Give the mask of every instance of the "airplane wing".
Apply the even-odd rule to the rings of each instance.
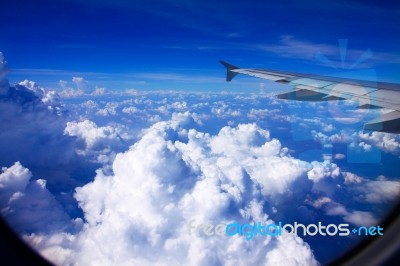
[[[392,133],[400,133],[400,84],[396,84],[383,82],[377,82],[317,75],[306,74],[271,70],[239,68],[224,61],[219,61],[227,70],[226,81],[230,81],[238,74],[243,74],[265,79],[280,83],[294,85],[294,90],[289,92],[277,95],[278,98],[283,99],[307,101],[353,100],[358,102],[361,109],[384,108],[386,112],[379,117],[367,122],[364,126],[364,130],[378,131]]]

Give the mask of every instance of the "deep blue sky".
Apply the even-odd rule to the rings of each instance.
[[[400,83],[400,2],[376,1],[286,1],[211,1],[207,0],[127,1],[98,0],[81,1],[77,0],[51,1],[44,0],[24,1],[2,1],[0,21],[1,25],[0,49],[5,55],[11,69],[10,80],[17,81],[23,78],[32,79],[47,87],[57,86],[59,79],[70,81],[73,76],[83,76],[93,88],[95,85],[118,88],[159,89],[200,89],[204,87],[227,88],[223,81],[224,72],[217,60],[224,59],[244,67],[261,67],[301,72],[322,73],[333,73],[343,71],[338,45],[338,39],[348,39],[345,63],[345,72],[369,48],[373,55],[351,70],[371,68],[376,71],[378,79]],[[318,53],[324,54],[338,69],[329,66],[314,57]],[[355,78],[375,78],[358,76],[355,71]]]

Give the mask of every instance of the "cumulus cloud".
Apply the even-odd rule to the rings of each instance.
[[[345,183],[347,184],[356,183],[361,183],[363,180],[363,178],[353,173],[349,172],[342,172],[343,175],[345,179]]]
[[[335,164],[327,160],[326,159],[323,163],[315,161],[312,162],[313,168],[309,171],[307,173],[308,178],[314,181],[315,182],[317,182],[327,177],[337,178],[340,174],[340,168]]]
[[[357,145],[360,147],[366,152],[370,152],[372,148],[372,147],[371,145],[366,143],[362,141]]]
[[[71,87],[68,86],[68,82],[63,80],[61,80],[59,81],[60,87],[63,89],[59,92],[60,96],[67,98],[76,97],[78,97],[84,95],[84,89],[86,85],[85,86],[81,85],[78,85],[79,83],[79,78],[77,81],[75,77],[73,80],[75,79],[75,82],[78,82],[77,86],[77,89],[75,89]]]
[[[311,131],[313,139],[320,142],[324,144],[337,143],[345,143],[349,141],[349,137],[346,133],[342,132],[338,133],[335,133],[331,135],[327,135],[321,132],[315,131],[317,130],[313,130]]]
[[[349,147],[356,149],[360,149],[366,152],[371,152],[374,146],[382,151],[396,155],[400,155],[400,138],[398,134],[394,134],[381,132],[369,132],[365,133],[361,131],[353,133],[339,132],[341,133],[335,133],[331,135],[325,135],[324,133],[313,130],[312,133],[313,139],[322,143],[322,144],[339,143],[349,143]]]
[[[118,132],[116,128],[110,127],[112,126],[99,127],[93,122],[89,120],[85,120],[81,122],[67,122],[66,129],[65,127],[64,133],[68,135],[77,137],[85,142],[86,148],[91,148],[100,142],[104,142],[104,140],[109,140],[122,139]]]
[[[359,132],[358,136],[359,136],[360,140],[364,140],[360,142],[360,146],[362,146],[365,150],[365,148],[370,149],[372,145],[379,148],[381,150],[395,155],[399,155],[400,153],[400,138],[398,134],[394,134],[379,132],[375,132],[367,133]]]
[[[18,84],[28,89],[34,93],[41,101],[42,102],[48,106],[49,106],[49,109],[53,109],[55,108],[60,111],[62,107],[59,94],[57,92],[50,90],[46,90],[38,85],[33,81],[25,80],[21,82]]]
[[[247,241],[241,237],[207,237],[203,235],[190,235],[188,231],[188,223],[193,220],[196,224],[205,223],[228,223],[233,221],[254,222],[260,221],[266,223],[273,222],[263,208],[266,199],[264,195],[281,194],[286,192],[296,179],[306,179],[304,166],[299,161],[286,155],[287,151],[282,148],[278,140],[270,138],[268,131],[259,128],[253,124],[242,124],[235,128],[226,127],[214,136],[191,129],[187,131],[181,127],[192,119],[189,113],[174,114],[172,120],[155,124],[144,132],[142,138],[127,151],[116,156],[113,165],[113,175],[106,175],[99,169],[94,181],[76,190],[76,198],[84,212],[86,224],[79,234],[58,234],[58,247],[63,252],[52,253],[55,247],[49,244],[56,235],[27,238],[46,256],[52,260],[66,264],[70,262],[81,264],[151,264],[155,265],[174,264],[197,265],[211,265],[223,262],[228,265],[245,265],[249,263],[268,264],[316,265],[317,263],[309,246],[299,237],[290,235],[284,239],[269,237],[260,237]],[[246,250],[246,257],[242,254],[241,250]]]
[[[32,171],[32,180],[27,186],[26,190],[21,190],[21,196],[13,202],[15,207],[8,217],[16,217],[13,223],[19,224],[25,220],[34,222],[25,217],[29,211],[36,212],[38,207],[47,205],[41,203],[41,197],[46,201],[46,194],[53,193],[54,197],[66,210],[73,217],[80,216],[76,201],[73,197],[73,189],[94,177],[86,174],[93,170],[95,164],[75,154],[77,144],[73,137],[64,135],[64,131],[69,114],[61,103],[56,92],[44,89],[32,81],[25,80],[17,84],[8,87],[6,93],[0,97],[0,112],[1,116],[0,131],[0,167],[13,165],[17,161]],[[39,196],[32,198],[28,196],[31,192]],[[18,215],[18,210],[26,213]],[[26,202],[30,200],[32,204]],[[22,221],[17,222],[18,218]]]
[[[140,111],[139,109],[133,106],[129,106],[131,107],[124,107],[122,110],[123,113],[130,114],[139,113]]]
[[[117,113],[117,107],[119,107],[119,103],[113,102],[108,102],[103,109],[99,109],[97,112],[98,115],[103,116],[115,116]]]
[[[96,95],[96,96],[100,95],[104,95],[106,93],[106,89],[105,88],[97,87],[96,87],[94,91],[93,90],[92,95]]]
[[[72,121],[67,123],[64,132],[65,135],[77,138],[76,153],[96,162],[108,167],[112,163],[117,152],[122,150],[126,146],[125,143],[133,138],[128,134],[123,126],[114,123],[113,126],[109,125],[101,127],[97,126],[97,124],[89,120],[79,121],[81,122]]]
[[[20,161],[25,165],[43,166],[47,164],[52,165],[57,165],[71,161],[71,154],[67,147],[72,144],[69,140],[62,137],[63,128],[64,128],[65,111],[59,101],[57,93],[53,91],[47,91],[39,86],[34,82],[25,80],[14,86],[9,86],[5,95],[0,98],[0,110],[2,121],[0,124],[0,161],[1,165],[10,165],[16,161]]]
[[[294,212],[293,201],[302,209],[311,208],[358,225],[363,220],[371,224],[378,220],[371,213],[355,210],[354,206],[344,205],[335,193],[343,186],[357,192],[356,200],[373,204],[387,202],[396,197],[396,193],[389,187],[396,187],[397,183],[387,183],[383,179],[373,185],[355,174],[348,172],[340,173],[340,168],[329,160],[308,163],[292,157],[290,151],[275,137],[277,133],[266,130],[264,120],[294,122],[303,119],[282,113],[279,101],[268,99],[272,108],[265,109],[257,95],[216,94],[212,93],[150,92],[129,91],[124,94],[114,94],[111,102],[95,97],[111,92],[100,89],[91,93],[91,99],[72,99],[77,116],[67,118],[64,114],[51,111],[48,107],[59,103],[57,95],[47,91],[30,81],[24,81],[12,88],[11,105],[1,106],[10,122],[4,125],[0,134],[1,144],[9,154],[3,157],[2,165],[9,166],[20,158],[23,165],[31,169],[34,174],[18,163],[3,169],[0,180],[0,198],[3,214],[20,228],[25,240],[54,262],[63,265],[125,264],[156,265],[174,264],[196,265],[225,264],[229,265],[272,264],[317,265],[311,247],[296,235],[285,238],[257,237],[248,242],[242,237],[209,237],[188,233],[188,223],[226,223],[234,221],[271,223],[280,217],[291,219],[288,215]],[[51,166],[56,170],[51,178],[64,182],[71,174],[57,169],[70,169],[75,161],[82,160],[81,167],[74,168],[74,174],[81,183],[75,191],[74,198],[83,212],[83,221],[69,218],[59,196],[50,194],[51,179],[35,173],[34,169]],[[302,120],[306,123],[319,126],[323,133],[313,132],[315,139],[324,141],[324,147],[332,142],[345,142],[349,140],[348,135],[333,132],[331,136],[324,135],[337,129],[316,119]],[[67,82],[60,81],[62,97],[82,96],[87,82],[82,78],[75,77],[73,81],[78,88],[70,88]],[[127,120],[135,122],[146,119],[146,125],[154,124],[136,135],[128,134],[123,124]],[[226,127],[213,128],[215,121],[223,121]],[[197,113],[172,113],[176,111],[193,110]],[[51,221],[48,225],[41,225],[47,215]],[[67,188],[71,191],[78,185],[76,181]],[[96,173],[88,161],[96,162]],[[246,124],[244,119],[251,119],[257,123]],[[386,196],[378,195],[379,189],[386,191]],[[30,224],[24,226],[20,221],[29,220]],[[363,140],[365,144],[372,145],[370,140]],[[255,105],[247,108],[248,101]],[[345,158],[338,153],[336,159]],[[118,96],[123,96],[123,101],[118,101]]]
[[[86,89],[87,85],[87,81],[82,77],[73,77],[72,80],[72,82],[76,84],[78,90],[80,90],[84,91]]]
[[[49,233],[54,231],[63,230],[67,231],[73,229],[70,227],[81,226],[82,220],[71,221],[69,216],[65,213],[62,207],[53,196],[46,188],[46,181],[42,179],[32,180],[32,173],[18,162],[8,168],[3,167],[0,176],[0,207],[2,215],[8,223],[12,225],[12,228],[21,234],[27,234],[39,231]]]

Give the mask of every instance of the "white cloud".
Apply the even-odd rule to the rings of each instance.
[[[361,142],[357,145],[362,148],[365,152],[370,152],[372,148],[372,147],[371,145],[366,143],[362,141],[363,142]]]
[[[33,92],[35,96],[39,98],[43,103],[49,106],[49,109],[56,109],[60,110],[61,108],[60,96],[57,92],[49,90],[46,90],[38,85],[33,81],[25,80],[21,82],[19,82],[19,85],[23,86],[23,87],[28,89]]]
[[[67,148],[72,146],[72,139],[62,137],[65,119],[64,110],[58,100],[57,94],[50,91],[46,91],[35,84],[34,82],[24,81],[23,84],[29,87],[18,84],[14,87],[9,87],[10,92],[7,97],[0,98],[0,111],[2,119],[2,123],[0,123],[0,141],[0,161],[5,165],[13,164],[16,161],[20,161],[25,165],[34,165],[38,166],[66,164],[72,159],[72,152]]]
[[[68,82],[63,80],[59,80],[59,84],[62,89],[67,89],[68,88],[67,83],[68,85]]]
[[[269,237],[255,237],[250,242],[241,237],[210,237],[189,235],[187,225],[193,218],[196,223],[226,223],[236,220],[247,222],[252,221],[272,222],[262,208],[266,199],[262,194],[284,193],[298,178],[305,178],[303,166],[298,160],[285,156],[278,139],[270,139],[268,131],[260,129],[255,124],[241,125],[235,128],[224,127],[215,137],[192,129],[188,131],[181,129],[181,125],[187,124],[191,118],[189,112],[182,114],[174,114],[171,121],[156,123],[144,132],[142,138],[127,151],[116,156],[113,165],[113,175],[108,176],[98,170],[94,181],[76,190],[76,197],[85,214],[86,223],[83,230],[77,235],[62,235],[38,236],[30,238],[33,244],[47,257],[62,264],[73,263],[89,265],[108,264],[142,264],[163,265],[167,264],[194,265],[210,265],[223,262],[227,265],[272,264],[317,265],[316,261],[309,246],[296,236],[290,236],[284,239]],[[188,141],[174,140],[177,135]],[[245,257],[241,251],[245,251]]]
[[[103,116],[115,116],[117,113],[117,108],[119,107],[119,103],[115,102],[108,102],[103,109],[99,109],[97,112],[98,115]]]
[[[311,133],[314,139],[315,140],[320,142],[323,144],[340,143],[344,143],[348,142],[350,138],[345,132],[335,133],[329,136],[324,134],[324,133],[316,131],[317,130],[312,130]]]
[[[336,178],[340,173],[340,168],[335,164],[327,160],[325,160],[325,161],[321,163],[321,162],[314,161],[310,164],[314,167],[309,171],[307,173],[308,178],[314,181],[315,182],[321,181],[323,179],[327,177]]]
[[[180,102],[175,102],[170,105],[170,108],[173,108],[177,110],[187,110],[187,103],[184,101]]]
[[[67,88],[63,90],[59,93],[60,95],[61,96],[66,98],[73,97],[77,97],[82,96],[84,95],[84,91],[82,90],[70,88]]]
[[[103,127],[99,127],[93,122],[89,120],[85,120],[81,122],[68,122],[64,131],[64,134],[77,137],[81,139],[85,142],[87,148],[91,148],[100,142],[102,142],[105,140],[116,140],[120,138],[120,136],[117,128],[114,128],[110,126]]]
[[[358,137],[362,140],[359,144],[365,148],[366,144],[368,149],[372,145],[378,148],[383,151],[394,154],[395,155],[399,155],[400,153],[400,138],[398,134],[392,134],[388,133],[378,132],[367,133],[359,132]]]
[[[363,182],[363,178],[353,173],[349,172],[342,172],[343,175],[345,179],[345,182],[346,184],[359,183]]]
[[[23,167],[18,161],[9,168],[3,168],[0,177],[0,202],[1,214],[9,224],[11,224],[13,229],[20,233],[30,233],[39,231],[49,233],[58,230],[71,230],[71,226],[76,227],[82,224],[81,220],[71,221],[69,217],[64,211],[60,204],[56,201],[54,197],[46,188],[46,181],[42,179],[31,180],[32,174],[28,169]]]
[[[103,164],[104,167],[110,167],[111,163],[112,163],[117,152],[126,147],[125,142],[131,140],[132,137],[128,134],[123,126],[116,124],[99,127],[92,121],[88,120],[78,122],[72,121],[67,123],[66,127],[64,130],[64,134],[70,136],[78,138],[76,150],[77,154],[81,155],[95,162]]]
[[[381,132],[371,132],[365,133],[361,131],[353,133],[339,132],[341,133],[335,133],[329,136],[324,134],[324,133],[313,130],[312,133],[313,139],[322,143],[322,144],[337,143],[349,143],[349,147],[362,149],[365,152],[370,152],[374,146],[375,147],[385,152],[390,153],[396,155],[400,155],[400,136],[397,134],[393,134]]]
[[[320,208],[324,205],[328,203],[333,202],[331,201],[333,200],[328,197],[322,197],[312,202],[311,201],[311,205],[315,208]]]
[[[354,211],[349,213],[348,213],[344,216],[344,220],[358,226],[371,226],[376,225],[378,224],[378,220],[369,212],[361,211]]]
[[[215,94],[193,95],[206,102],[197,106],[199,113],[173,113],[170,121],[158,122],[165,117],[156,112],[169,115],[176,110],[189,110],[193,107],[191,98],[180,92],[153,95],[132,91],[132,99],[112,102],[88,100],[77,106],[78,111],[84,109],[97,118],[96,123],[85,118],[83,111],[81,121],[69,121],[65,127],[66,120],[50,123],[43,112],[34,112],[24,118],[11,119],[10,127],[25,128],[18,141],[27,137],[26,145],[35,136],[55,136],[52,145],[32,146],[27,154],[31,157],[34,146],[38,152],[38,158],[69,160],[73,157],[91,159],[103,165],[101,170],[97,170],[94,181],[77,189],[75,197],[84,212],[85,224],[79,232],[60,228],[62,224],[76,229],[80,223],[60,214],[61,220],[50,232],[44,232],[39,227],[23,237],[48,257],[58,264],[185,264],[194,265],[224,263],[228,265],[267,264],[316,264],[310,247],[299,238],[294,236],[284,240],[277,238],[257,238],[249,242],[239,237],[222,239],[188,236],[187,224],[192,218],[198,223],[205,222],[220,223],[235,219],[245,221],[270,221],[273,214],[287,212],[287,206],[279,205],[280,201],[291,200],[295,191],[301,191],[300,202],[317,194],[322,197],[310,205],[328,212],[328,206],[332,207],[328,215],[337,215],[353,223],[359,223],[363,219],[371,223],[376,219],[372,214],[355,210],[334,201],[336,189],[344,179],[338,178],[341,169],[329,161],[308,163],[292,157],[278,139],[271,138],[270,132],[254,124],[240,124],[241,118],[248,113],[243,103],[232,105],[226,95]],[[50,218],[57,208],[45,185],[45,180],[27,181],[22,193],[13,193],[12,202],[16,202],[15,215],[29,215],[32,210],[43,215],[48,208]],[[124,113],[144,117],[151,123],[157,123],[143,131],[138,141],[125,152],[121,152],[134,137],[127,134],[122,124],[110,123],[103,126],[105,122],[119,117],[97,117],[96,113],[104,116],[117,115],[120,110]],[[282,114],[280,109],[259,109],[255,106],[246,117],[253,119],[268,117],[274,120],[294,121],[299,119]],[[379,184],[390,196],[379,198],[371,188],[359,189],[359,200],[375,203],[388,201],[396,196],[387,185]],[[231,127],[224,127],[216,134],[206,134],[207,120],[224,117]],[[324,148],[332,142],[344,142],[348,140],[341,134],[327,135],[315,132],[315,137],[324,141]],[[66,95],[83,95],[83,90],[68,88],[67,83],[61,82]],[[307,121],[320,126],[322,131],[328,132],[336,129],[316,119]],[[348,186],[358,186],[357,178],[342,174]],[[240,97],[235,100],[256,101],[258,96]],[[14,169],[23,181],[24,171],[22,167]],[[28,81],[24,86],[30,91],[37,89]],[[9,130],[4,139],[12,139],[13,130]],[[201,112],[213,109],[216,115]],[[24,146],[14,141],[12,148]],[[245,249],[247,258],[239,254]],[[74,157],[74,150],[83,156]],[[43,105],[50,94],[41,100]],[[36,126],[36,132],[27,133]],[[34,192],[39,196],[27,197]],[[15,109],[7,109],[12,115]],[[367,197],[367,192],[371,192],[371,197]],[[9,182],[4,187],[12,186]]]
[[[338,154],[335,154],[334,158],[338,160],[341,160],[346,158],[346,155],[340,153],[336,153]]]
[[[326,214],[332,216],[341,216],[345,221],[357,226],[368,226],[377,225],[378,221],[379,221],[372,213],[363,211],[353,210],[348,210],[344,205],[334,201],[330,198],[326,197],[322,197],[310,203],[313,207],[325,210]]]
[[[82,90],[84,91],[86,89],[87,85],[88,82],[82,77],[73,77],[72,80],[72,82],[76,84],[78,90]]]
[[[12,195],[16,192],[25,190],[30,178],[31,178],[31,174],[28,169],[22,167],[20,163],[16,162],[13,166],[8,168],[4,167],[2,168],[2,172],[0,175],[0,189],[3,190],[0,196],[0,201],[2,205],[2,209],[4,206]]]
[[[140,112],[141,111],[137,108],[133,106],[129,106],[131,107],[124,107],[122,110],[122,112],[128,114],[132,114]]]
[[[68,86],[68,82],[60,79],[59,84],[62,89],[63,90],[59,92],[60,96],[67,98],[74,97],[84,96],[84,89],[80,88],[77,83],[77,89],[75,89],[71,87]],[[79,83],[79,80],[78,81]]]
[[[99,107],[99,104],[96,102],[92,100],[88,100],[80,104],[80,107],[82,107],[83,111],[84,109],[86,114],[98,111]]]
[[[27,105],[32,104],[32,107],[39,109],[45,107],[37,102],[40,102],[47,106],[48,109],[57,113],[61,113],[63,111],[59,99],[59,95],[54,91],[45,90],[45,89],[37,85],[35,82],[26,80],[23,81],[11,88],[8,81],[5,77],[8,71],[7,64],[2,53],[0,51],[0,95],[6,96],[2,99],[8,99],[20,105]],[[4,104],[10,104],[7,100]]]
[[[94,91],[93,90],[92,95],[98,96],[100,95],[104,95],[106,93],[106,89],[105,88],[97,87],[96,87]]]

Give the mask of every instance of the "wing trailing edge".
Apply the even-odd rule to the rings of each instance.
[[[400,132],[400,112],[398,111],[394,111],[387,113],[380,116],[368,122],[364,125],[364,129],[367,130],[376,131],[399,134]]]
[[[289,84],[294,86],[294,90],[289,92],[277,95],[278,98],[283,99],[303,101],[321,101],[344,100],[349,100],[358,102],[360,109],[376,109],[381,108],[390,111],[368,122],[364,126],[365,130],[377,131],[400,134],[400,84],[382,82],[378,82],[336,77],[315,75],[300,73],[280,71],[265,69],[254,69],[240,68],[231,64],[221,60],[220,62],[227,70],[226,80],[231,81],[238,73],[273,81],[279,83]]]

